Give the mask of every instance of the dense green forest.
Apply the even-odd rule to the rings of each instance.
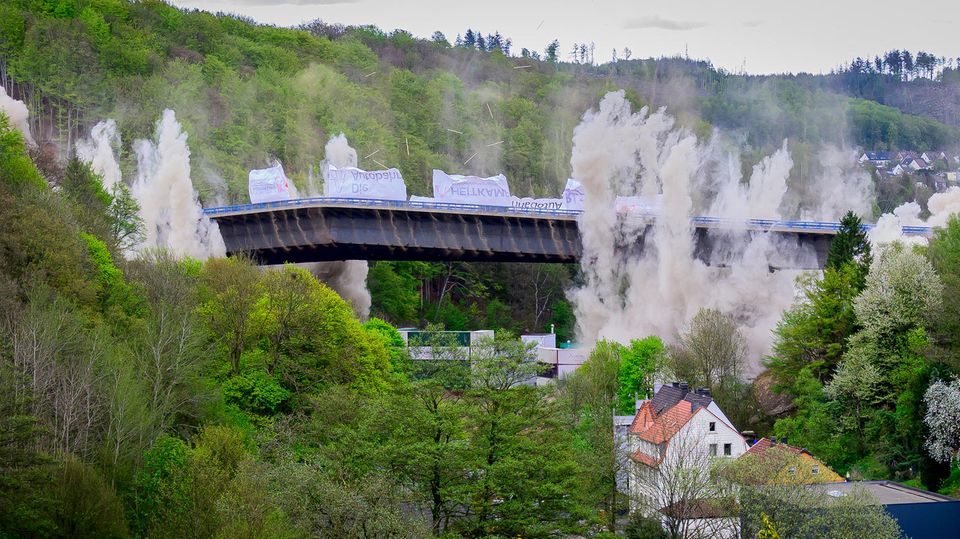
[[[244,259],[177,260],[162,251],[147,252],[132,261],[118,256],[116,231],[137,220],[106,211],[112,202],[95,174],[78,161],[38,170],[19,133],[0,118],[0,302],[4,314],[0,335],[0,536],[127,537],[426,537],[552,537],[568,534],[609,538],[627,504],[614,485],[623,469],[610,412],[630,413],[635,395],[649,391],[654,379],[679,378],[708,387],[738,426],[789,436],[844,473],[863,478],[893,478],[953,493],[960,485],[960,468],[947,464],[957,453],[956,425],[958,408],[956,308],[960,303],[960,219],[939,232],[925,251],[896,246],[871,255],[852,213],[831,249],[829,266],[822,277],[810,275],[805,299],[784,315],[770,367],[772,375],[794,400],[795,410],[782,418],[764,416],[751,385],[742,376],[745,358],[736,321],[717,311],[702,310],[674,346],[653,335],[624,345],[600,341],[584,366],[562,384],[518,385],[538,373],[529,348],[505,333],[476,345],[469,369],[457,347],[433,340],[435,361],[410,361],[397,329],[376,318],[361,325],[345,301],[302,269],[289,266],[263,272]],[[896,537],[896,526],[881,510],[852,500],[829,520],[836,531],[853,535],[869,528],[878,537]],[[778,531],[811,524],[809,517],[781,512],[769,518],[762,505],[741,508],[748,517]],[[621,523],[628,538],[665,537],[658,524],[638,517]]]
[[[516,194],[557,196],[569,173],[572,131],[582,113],[610,89],[625,88],[633,105],[666,106],[681,124],[708,140],[718,127],[739,137],[745,170],[788,139],[795,163],[790,182],[818,173],[822,145],[948,150],[960,137],[960,127],[881,104],[848,70],[822,77],[736,75],[687,59],[624,59],[596,66],[582,54],[567,63],[555,43],[542,51],[510,51],[506,39],[420,39],[403,32],[311,22],[298,29],[275,28],[233,16],[180,10],[156,1],[83,0],[14,0],[0,4],[0,84],[30,107],[35,149],[0,114],[0,536],[403,537],[544,537],[571,534],[598,537],[611,532],[627,503],[613,486],[620,470],[610,411],[629,413],[635,395],[649,392],[653,379],[681,379],[709,388],[738,428],[786,437],[852,478],[888,478],[956,495],[960,489],[957,464],[960,374],[960,221],[954,219],[923,248],[897,246],[873,253],[850,215],[822,274],[804,276],[801,296],[780,322],[761,384],[744,378],[744,350],[736,321],[717,311],[702,310],[682,335],[639,336],[628,345],[599,342],[586,365],[564,384],[539,387],[515,384],[537,374],[515,334],[555,327],[561,340],[573,339],[574,317],[564,292],[579,276],[575,267],[549,265],[382,262],[371,265],[368,281],[376,317],[362,323],[333,291],[293,265],[262,272],[245,259],[179,260],[160,250],[125,260],[122,235],[139,227],[134,212],[120,212],[96,175],[71,155],[76,142],[100,119],[116,118],[121,133],[120,162],[126,177],[135,173],[134,139],[149,137],[163,109],[173,108],[188,135],[195,183],[205,205],[245,201],[246,171],[278,158],[302,190],[321,162],[328,137],[345,132],[365,167],[398,166],[413,194],[428,194],[430,168],[479,174],[506,173]],[[498,329],[470,370],[458,361],[411,362],[395,325]],[[955,84],[946,68],[940,80],[908,81],[889,66],[871,74],[889,104],[911,84]],[[877,186],[879,209],[888,210],[913,196],[913,185]],[[640,519],[625,528],[631,537],[657,537]],[[703,354],[719,340],[729,355]]]

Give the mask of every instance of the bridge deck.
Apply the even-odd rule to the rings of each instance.
[[[571,211],[459,204],[332,198],[312,198],[296,200],[205,209],[205,214],[218,222],[228,253],[246,252],[262,263],[362,260],[477,261],[571,263],[580,260],[582,248],[577,220],[582,212]],[[696,240],[695,255],[707,264],[719,265],[736,264],[738,259],[735,251],[745,244],[737,238],[770,234],[776,251],[769,262],[771,268],[815,269],[823,266],[830,243],[839,228],[837,223],[751,219],[744,221],[694,216],[689,222]],[[616,247],[627,254],[644,249],[646,234],[655,227],[656,214],[622,213],[618,217],[636,230],[628,243]],[[917,235],[930,235],[930,229],[925,227],[907,227],[905,233]]]
[[[435,213],[536,217],[574,221],[581,215],[581,211],[466,204],[327,197],[313,197],[286,201],[207,208],[203,210],[204,214],[215,219],[226,217],[274,210],[307,207],[346,208],[377,208]],[[802,232],[835,235],[839,229],[839,223],[814,221],[754,219],[739,220],[705,216],[696,216],[689,219],[695,226],[709,228],[737,229],[768,232]],[[919,226],[902,226],[905,235],[922,236],[932,236],[931,227]],[[652,213],[629,213],[627,219],[652,224],[657,216]],[[868,231],[873,228],[874,224],[863,224],[862,228]]]

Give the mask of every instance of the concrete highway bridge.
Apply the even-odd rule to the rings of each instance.
[[[440,203],[319,197],[278,202],[242,205],[205,209],[204,213],[217,222],[229,254],[246,253],[262,264],[348,260],[484,261],[558,263],[578,262],[583,251],[577,221],[579,211]],[[814,269],[823,267],[830,242],[840,226],[836,223],[759,220],[736,221],[707,217],[692,217],[691,221],[696,239],[695,255],[708,264],[723,265],[725,260],[735,256],[736,245],[743,245],[742,239],[768,233],[783,255],[780,260],[770,260],[771,269]],[[636,240],[617,247],[627,252],[642,250],[655,221],[654,214],[619,214],[620,225],[639,232],[627,235]],[[904,227],[905,234],[931,235],[928,227]]]

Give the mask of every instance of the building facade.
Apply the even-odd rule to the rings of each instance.
[[[647,516],[659,516],[668,530],[679,532],[678,528],[710,526],[709,534],[718,537],[734,537],[738,531],[736,519],[723,514],[724,496],[711,476],[711,471],[720,459],[735,459],[748,450],[747,442],[705,390],[691,390],[686,384],[674,383],[658,387],[651,399],[642,401],[628,431],[630,498],[631,511],[638,511]],[[697,529],[700,536],[707,531]],[[710,508],[706,514],[702,508]]]

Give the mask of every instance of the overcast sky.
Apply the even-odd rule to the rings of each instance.
[[[745,68],[749,73],[825,72],[858,56],[872,56],[893,48],[925,51],[952,58],[960,56],[960,8],[954,0],[895,3],[884,0],[632,0],[582,0],[577,2],[552,0],[226,0],[172,0],[178,6],[239,13],[262,22],[288,26],[315,19],[352,25],[373,24],[388,31],[399,27],[426,38],[439,29],[451,41],[469,27],[487,34],[497,31],[511,39],[517,52],[523,47],[542,51],[553,38],[559,39],[565,61],[574,43],[595,42],[597,63],[610,61],[613,49],[631,48],[635,58],[689,53],[690,58],[709,59],[715,65],[735,72]]]

